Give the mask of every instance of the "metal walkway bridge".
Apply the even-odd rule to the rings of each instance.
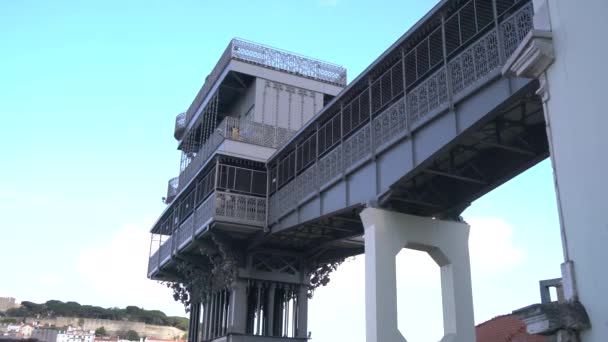
[[[315,118],[275,154],[268,163],[270,174],[268,217],[268,233],[261,233],[252,246],[285,246],[308,251],[317,258],[328,252],[327,258],[362,253],[361,245],[345,243],[343,239],[360,235],[363,231],[358,214],[366,204],[409,214],[457,220],[460,214],[470,203],[548,156],[548,147],[541,101],[533,92],[539,87],[534,80],[502,77],[500,68],[532,27],[533,4],[528,1],[498,1],[495,9],[490,1],[472,1],[443,1],[374,62]]]

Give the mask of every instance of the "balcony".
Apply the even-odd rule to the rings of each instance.
[[[171,256],[177,254],[185,248],[197,237],[209,230],[211,223],[215,223],[234,226],[243,231],[257,231],[264,228],[266,220],[266,198],[223,191],[214,191],[184,219],[170,235],[162,235],[167,238],[159,243],[159,248],[149,257],[148,274],[149,278],[171,260]]]
[[[195,155],[183,169],[179,175],[178,192],[187,186],[191,179],[193,179],[209,158],[220,146],[226,140],[233,140],[276,149],[284,143],[297,132],[292,130],[228,116],[227,115]]]

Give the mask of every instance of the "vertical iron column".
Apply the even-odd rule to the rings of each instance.
[[[306,338],[308,334],[307,322],[308,314],[308,285],[301,285],[298,287],[297,300],[297,320],[296,325],[297,327],[295,337],[302,338]]]

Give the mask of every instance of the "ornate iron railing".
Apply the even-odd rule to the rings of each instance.
[[[231,43],[232,47],[232,58],[284,71],[298,75],[342,86],[346,86],[346,69],[340,66],[330,63],[304,56],[240,39],[233,39]]]
[[[243,120],[233,117],[226,117],[224,121],[220,126],[224,125],[223,130],[227,139],[239,141],[267,147],[278,148],[296,133],[296,131],[285,128],[268,125],[248,120]]]
[[[217,220],[227,221],[255,226],[263,227],[266,219],[266,198],[225,192],[220,191],[216,191],[215,196],[215,205],[214,212],[216,221]]]
[[[193,237],[194,231],[194,223],[195,215],[190,215],[178,228],[174,234],[176,239],[174,248],[176,251],[182,248],[185,243],[189,241],[189,238]]]
[[[169,259],[171,255],[172,247],[172,236],[171,236],[160,246],[159,251],[160,263],[161,265],[165,263],[165,261]]]
[[[156,250],[149,259],[148,270],[148,276],[151,276],[153,271],[159,266],[159,252],[160,251]]]
[[[269,223],[273,223],[296,208],[298,202],[304,199],[317,189],[322,189],[355,165],[365,162],[372,154],[380,152],[386,144],[395,139],[405,136],[412,127],[445,111],[448,107],[451,95],[453,102],[466,97],[494,78],[498,77],[502,54],[503,61],[508,58],[532,27],[533,8],[531,2],[526,4],[506,18],[496,27],[488,31],[459,53],[448,60],[446,65],[440,67],[403,96],[374,118],[370,130],[370,123],[363,125],[342,142],[334,147],[313,164],[269,197]],[[502,53],[500,49],[499,35],[502,42]]]
[[[179,175],[179,190],[183,189],[188,183],[199,171],[208,159],[226,139],[244,142],[261,146],[273,148],[278,148],[296,133],[296,131],[251,121],[228,116],[220,124],[215,131],[203,145],[189,163]]]
[[[150,257],[148,267],[148,275],[150,276],[157,266],[162,266],[168,261],[172,253],[177,253],[183,249],[189,241],[208,227],[208,224],[212,221],[218,221],[235,223],[261,228],[265,227],[267,205],[265,197],[258,197],[222,191],[215,191],[210,195],[195,209],[194,213],[184,220],[168,239],[160,245],[160,248]]]
[[[345,87],[347,75],[346,69],[341,66],[263,45],[240,39],[234,38],[224,51],[218,62],[207,77],[204,84],[187,112],[186,124],[193,118],[199,106],[207,96],[232,58],[233,59],[278,70],[321,81]]]

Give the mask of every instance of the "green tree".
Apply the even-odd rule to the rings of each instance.
[[[139,341],[139,336],[137,332],[133,330],[128,330],[130,331],[127,331],[125,336],[124,338],[130,341]]]
[[[95,332],[95,336],[98,337],[102,337],[107,336],[107,333],[104,326],[101,327],[96,329]]]

